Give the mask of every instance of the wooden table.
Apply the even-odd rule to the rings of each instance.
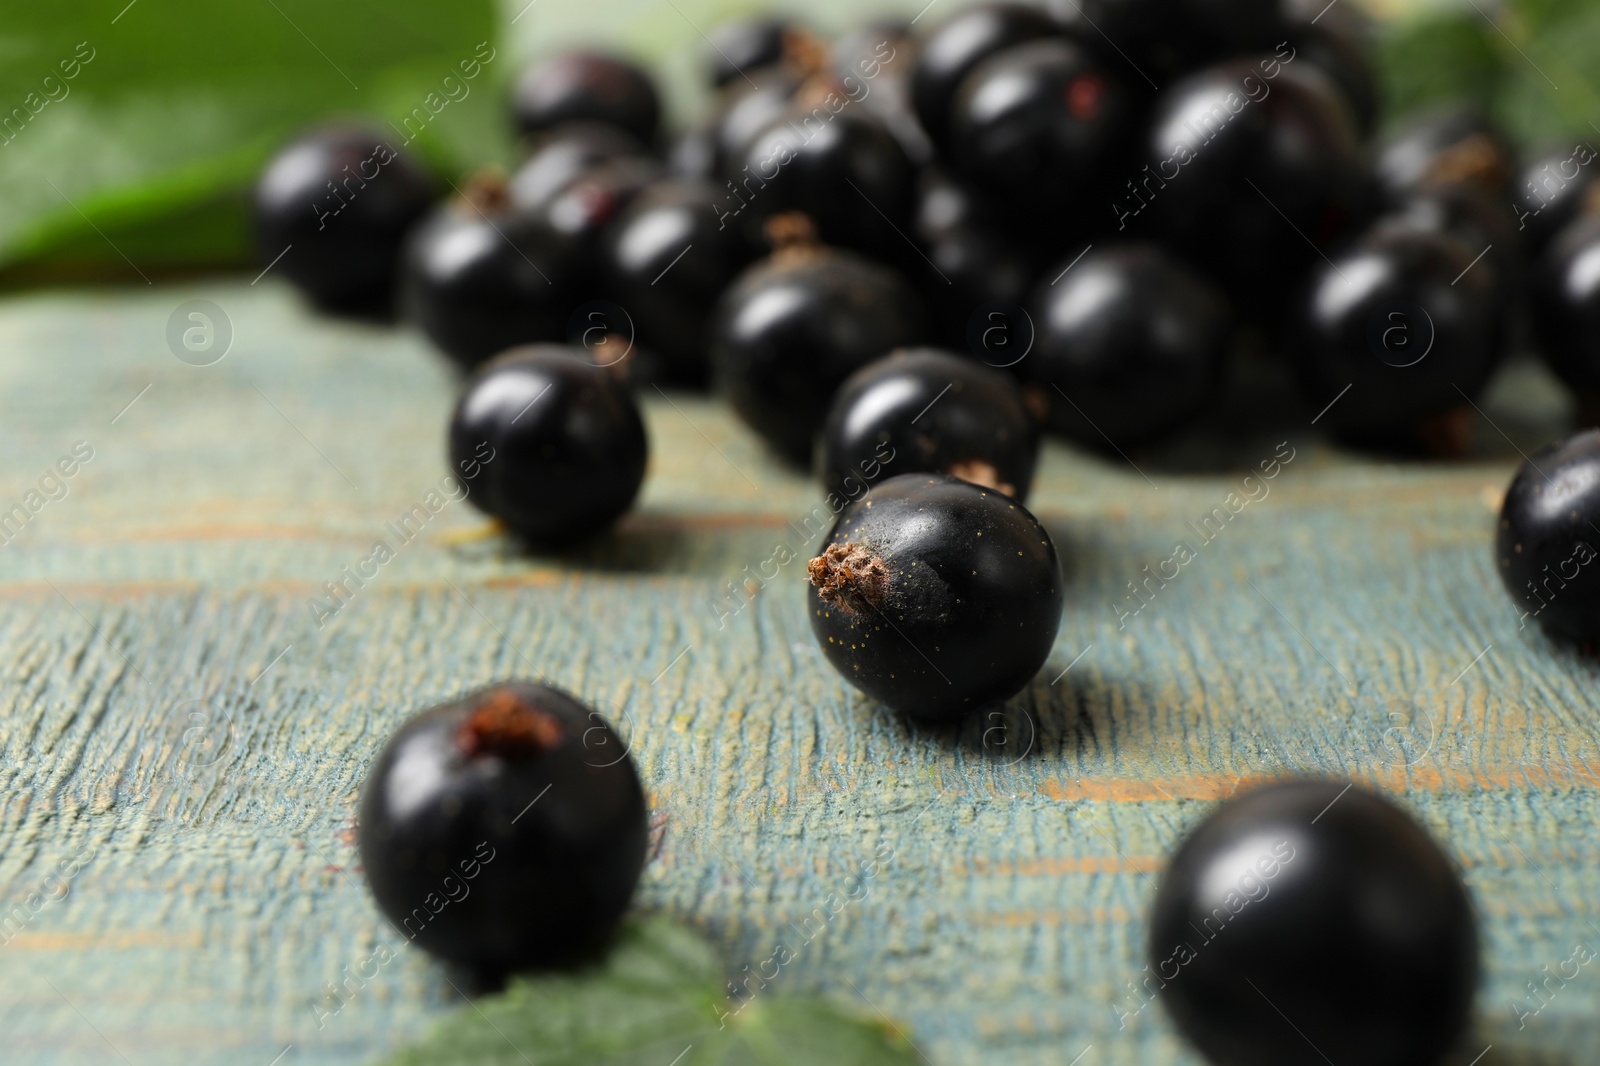
[[[482,524],[465,504],[449,504],[404,546],[385,528],[439,486],[453,378],[413,333],[313,318],[271,280],[16,297],[0,305],[0,510],[20,502],[79,440],[94,456],[0,548],[0,729],[4,847],[0,851],[0,1010],[7,1063],[358,1063],[422,1032],[461,1000],[427,959],[409,950],[337,1001],[324,996],[392,936],[366,897],[350,837],[356,793],[377,747],[405,715],[499,676],[543,672],[621,721],[650,792],[659,844],[639,904],[704,927],[724,948],[731,974],[764,958],[883,846],[893,861],[784,968],[778,991],[821,991],[901,1019],[934,1064],[1191,1063],[1157,1006],[1134,1012],[1146,913],[1165,854],[1215,801],[1253,780],[1293,770],[1349,775],[1395,793],[1458,857],[1482,915],[1487,971],[1477,1044],[1487,1063],[1591,1063],[1600,1029],[1600,968],[1588,966],[1533,1016],[1527,986],[1600,937],[1596,898],[1596,662],[1521,629],[1490,563],[1493,514],[1517,453],[1560,432],[1559,396],[1538,370],[1513,369],[1485,403],[1478,461],[1397,465],[1331,451],[1299,407],[1243,386],[1207,429],[1160,453],[1097,457],[1050,445],[1033,502],[1068,560],[1069,603],[1051,663],[1006,714],[953,732],[910,728],[849,691],[818,655],[804,618],[801,567],[791,564],[731,611],[723,594],[786,545],[802,555],[815,544],[795,528],[820,501],[812,482],[775,465],[717,403],[645,390],[654,457],[640,506],[609,539],[563,559],[520,556],[502,540],[452,536]],[[1295,458],[1134,615],[1128,590],[1228,494],[1282,443]],[[214,301],[232,324],[232,350],[213,366],[186,365],[168,349],[168,317],[194,297]],[[397,555],[320,628],[314,603],[382,538]]]

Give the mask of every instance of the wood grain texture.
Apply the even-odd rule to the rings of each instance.
[[[1589,1063],[1600,1028],[1600,970],[1587,968],[1519,1029],[1530,982],[1600,936],[1592,879],[1600,846],[1595,662],[1520,628],[1490,566],[1492,514],[1516,453],[1491,425],[1480,426],[1483,460],[1398,466],[1331,452],[1293,405],[1248,422],[1233,408],[1216,414],[1231,443],[1212,433],[1130,462],[1049,448],[1034,504],[1068,559],[1069,605],[1050,665],[1004,715],[950,732],[909,728],[853,695],[819,657],[804,619],[801,569],[791,563],[735,613],[720,598],[785,544],[799,554],[814,546],[802,523],[820,501],[809,481],[779,467],[713,402],[646,392],[654,458],[640,508],[607,540],[561,558],[526,557],[498,539],[453,543],[439,535],[480,525],[466,504],[449,505],[322,629],[309,602],[446,475],[440,444],[455,384],[415,335],[313,319],[269,279],[260,283],[24,297],[0,305],[0,512],[21,499],[77,440],[95,456],[0,552],[0,924],[0,1015],[9,1063],[363,1063],[462,1003],[447,974],[398,942],[367,900],[349,837],[355,794],[378,744],[411,711],[499,676],[542,673],[619,720],[650,790],[659,841],[639,903],[710,930],[737,976],[785,942],[800,949],[772,991],[820,991],[903,1020],[933,1064],[1062,1064],[1192,1064],[1156,1005],[1126,1017],[1155,879],[1181,831],[1241,784],[1292,770],[1347,774],[1392,791],[1454,851],[1482,913],[1488,972],[1480,1012],[1482,1064]],[[1120,620],[1115,606],[1181,539],[1283,440],[1296,457],[1134,616]],[[237,337],[216,366],[188,367],[166,349],[167,316],[194,295],[224,307]],[[1516,369],[1485,408],[1522,448],[1561,428],[1548,380]],[[881,847],[893,858],[831,921],[816,916]],[[325,987],[360,971],[381,942],[398,951],[337,1010]]]

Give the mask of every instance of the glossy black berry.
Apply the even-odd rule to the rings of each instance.
[[[489,195],[482,199],[475,194],[442,207],[413,231],[405,246],[401,272],[402,302],[406,313],[440,349],[467,369],[509,348],[530,343],[564,339],[573,298],[568,285],[578,259],[578,248],[540,215],[513,209]]]
[[[1524,626],[1534,620],[1555,636],[1587,642],[1600,638],[1600,566],[1594,566],[1600,546],[1600,430],[1590,429],[1535,454],[1520,470],[1509,487],[1501,510],[1495,549],[1497,567]]]
[[[528,157],[509,178],[507,192],[512,205],[525,210],[539,210],[547,207],[579,177],[597,167],[617,160],[648,158],[648,154],[637,139],[618,128],[596,123],[571,123],[537,138]]]
[[[1351,4],[1336,4],[1329,8],[1324,0],[1289,0],[1285,5],[1284,34],[1295,51],[1295,62],[1315,67],[1327,75],[1349,105],[1362,135],[1369,136],[1377,125],[1381,95],[1374,63],[1373,30],[1369,16]]]
[[[808,215],[823,242],[856,250],[893,263],[915,255],[906,233],[914,202],[914,170],[902,146],[881,120],[862,109],[850,109],[848,96],[838,90],[812,92],[809,88],[796,96],[790,108],[754,135],[741,155],[730,161],[728,174],[745,204],[735,210],[750,239],[756,239],[772,216],[796,210]]]
[[[810,465],[814,438],[820,428],[835,390],[856,370],[892,350],[919,342],[924,328],[920,302],[908,283],[893,270],[850,253],[803,243],[780,250],[742,273],[719,301],[712,323],[713,378],[740,417],[791,462]]]
[[[573,245],[576,258],[571,279],[572,287],[581,297],[594,298],[602,292],[605,284],[605,236],[610,226],[641,193],[664,178],[666,172],[660,163],[647,157],[625,156],[600,163],[578,175],[538,213]]]
[[[1531,321],[1541,354],[1553,371],[1587,400],[1600,391],[1600,217],[1580,217],[1558,234],[1544,251],[1534,271],[1529,291]]]
[[[259,254],[275,273],[287,278],[317,304],[334,309],[380,307],[393,298],[399,250],[407,232],[428,210],[439,194],[432,176],[410,153],[391,147],[385,135],[354,128],[331,128],[311,132],[280,151],[267,166],[254,189],[254,215]]]
[[[626,910],[643,867],[648,839],[644,793],[627,751],[606,720],[564,692],[542,683],[505,681],[425,711],[406,721],[387,743],[369,773],[360,799],[358,841],[365,876],[382,912],[406,937],[436,956],[492,974],[567,963],[603,944]]]
[[[1133,109],[1123,88],[1088,50],[1066,39],[1032,41],[991,55],[966,76],[951,104],[946,134],[950,163],[975,188],[1037,227],[1038,216],[1103,223],[1114,164],[1123,164]]]
[[[736,207],[752,197],[762,187],[764,179],[743,169],[746,165],[743,155],[752,138],[786,113],[794,96],[804,82],[803,76],[786,66],[767,68],[739,81],[731,83],[723,90],[709,122],[711,159],[714,175],[726,184],[730,199]]]
[[[1452,236],[1483,255],[1473,270],[1486,266],[1495,274],[1495,288],[1504,302],[1513,301],[1521,291],[1525,269],[1524,255],[1525,247],[1512,207],[1474,183],[1454,183],[1414,194],[1399,204],[1388,218],[1379,220],[1375,227],[1396,226],[1415,227]]]
[[[1054,644],[1065,597],[1059,562],[1049,535],[1031,513],[1006,495],[951,477],[909,473],[882,482],[844,509],[808,570],[813,587],[808,598],[812,628],[825,655],[846,680],[867,695],[912,718],[948,721],[1004,701],[1024,689],[1043,665]]]
[[[909,23],[897,20],[880,20],[868,24],[836,41],[833,48],[833,74],[837,84],[848,92],[863,93],[855,103],[879,118],[901,144],[908,157],[918,169],[932,163],[935,154],[933,145],[916,114],[912,103],[911,78],[920,50],[920,40]]]
[[[1023,502],[1031,485],[1038,449],[1038,433],[1013,377],[964,357],[927,348],[897,352],[866,366],[846,380],[833,399],[822,436],[821,473],[824,490],[851,499],[884,475],[914,473],[948,474],[994,489]]]
[[[964,78],[986,58],[1014,45],[1060,34],[1062,28],[1040,8],[1018,3],[992,2],[971,6],[955,14],[932,32],[924,42],[911,77],[911,101],[923,128],[937,147],[946,145],[952,103]]]
[[[1376,175],[1384,192],[1394,202],[1413,192],[1459,182],[1477,184],[1502,201],[1513,195],[1512,185],[1516,171],[1514,153],[1502,131],[1485,115],[1471,107],[1446,106],[1425,111],[1407,121],[1382,142],[1375,164]]]
[[[1600,166],[1594,165],[1598,154],[1587,141],[1563,146],[1540,154],[1523,168],[1513,204],[1518,230],[1522,233],[1531,252],[1541,252],[1554,237],[1580,215],[1600,212]]]
[[[666,377],[689,384],[704,384],[709,374],[709,318],[717,301],[733,279],[754,257],[753,248],[744,240],[741,227],[723,224],[719,217],[722,199],[716,187],[706,182],[675,181],[656,184],[638,197],[606,231],[601,258],[606,290],[628,313],[634,325],[638,342],[664,360]]]
[[[709,81],[715,89],[784,60],[786,42],[801,32],[786,19],[770,16],[753,16],[723,23],[712,30],[707,38],[705,61]]]
[[[585,350],[542,345],[511,351],[482,367],[467,383],[449,426],[448,447],[453,471],[460,471],[468,489],[470,502],[536,546],[558,547],[592,536],[610,525],[630,507],[642,483],[649,454],[644,425],[631,395],[613,372],[587,361]]]
[[[1013,368],[1028,384],[1031,400],[1046,412],[1049,427],[1081,444],[1100,450],[1121,449],[1147,442],[1175,430],[1205,409],[1215,398],[1223,379],[1232,317],[1227,299],[1192,270],[1156,245],[1134,244],[1091,249],[1074,263],[1070,259],[1045,272],[1029,305],[1036,333],[1033,350]]]
[[[1161,233],[1198,261],[1213,269],[1213,277],[1239,299],[1269,312],[1279,305],[1306,265],[1318,260],[1317,248],[1328,248],[1357,223],[1365,211],[1367,182],[1362,149],[1349,108],[1324,76],[1299,72],[1284,54],[1245,58],[1202,70],[1162,91],[1147,141],[1148,156],[1142,169],[1123,180],[1111,209],[1113,225],[1127,237],[1146,240]]]
[[[1050,0],[1049,9],[1065,31],[1098,53],[1111,71],[1135,84],[1153,89],[1198,66],[1223,60],[1248,51],[1270,50],[1285,37],[1280,0]]]
[[[554,56],[524,70],[513,88],[512,107],[517,127],[525,134],[539,133],[570,122],[596,122],[617,126],[647,145],[654,143],[660,116],[660,105],[656,89],[649,75],[636,65],[615,56],[586,51],[573,51]]]
[[[1151,916],[1148,968],[1115,1005],[1124,1022],[1157,999],[1189,1040],[1216,1066],[1282,1066],[1286,1063],[1360,1063],[1364,1066],[1420,1066],[1439,1062],[1465,1030],[1478,978],[1478,942],[1471,903],[1450,859],[1411,817],[1380,796],[1345,783],[1297,780],[1262,787],[1226,802],[1186,837],[1163,877]]]
[[[1309,297],[1303,305],[1299,342],[1293,346],[1309,406],[1320,409],[1329,404],[1318,424],[1357,443],[1385,446],[1416,446],[1424,422],[1468,404],[1489,378],[1504,352],[1505,308],[1492,270],[1472,262],[1481,252],[1447,234],[1404,226],[1377,229],[1314,274]]]

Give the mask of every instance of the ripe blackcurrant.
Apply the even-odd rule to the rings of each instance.
[[[646,157],[628,156],[602,162],[578,175],[538,213],[571,243],[576,257],[568,287],[582,296],[603,291],[605,269],[604,238],[609,227],[638,195],[665,176],[665,170],[658,161]]]
[[[1410,193],[1461,181],[1477,184],[1502,201],[1514,195],[1515,155],[1504,135],[1487,116],[1470,107],[1448,106],[1423,111],[1393,132],[1380,147],[1375,164],[1376,175],[1384,192],[1394,202]]]
[[[1023,689],[1044,664],[1054,643],[1065,598],[1059,561],[1048,533],[1032,514],[1009,497],[952,477],[908,473],[878,484],[842,511],[818,557],[809,562],[811,626],[825,655],[844,678],[867,695],[912,718],[943,722],[1003,702]]]
[[[1223,379],[1232,316],[1227,299],[1182,263],[1155,245],[1135,244],[1092,249],[1074,263],[1065,260],[1039,283],[1030,305],[1036,333],[1033,350],[1013,368],[1028,384],[1031,402],[1046,410],[1050,428],[1095,449],[1123,448],[1148,442],[1181,426],[1211,403]]]
[[[821,456],[822,481],[825,491],[853,499],[886,468],[894,473],[947,473],[996,490],[1024,502],[1031,484],[1038,448],[1038,433],[1013,377],[960,356],[931,349],[899,351],[864,367],[845,382],[834,397],[823,432]]]
[[[821,426],[836,388],[857,369],[894,349],[920,341],[924,320],[917,295],[895,271],[848,252],[821,247],[802,236],[742,273],[724,294],[712,318],[713,377],[740,417],[790,461],[804,465],[811,462],[814,436]],[[791,222],[803,232],[804,217],[780,216],[772,227]]]
[[[1538,253],[1563,229],[1581,214],[1595,212],[1600,206],[1600,167],[1591,167],[1598,154],[1589,143],[1578,143],[1549,150],[1536,157],[1522,169],[1520,186],[1515,193],[1514,207],[1518,228],[1523,234],[1530,252]]]
[[[1285,38],[1279,0],[1050,0],[1049,8],[1066,32],[1096,51],[1110,70],[1133,85],[1164,85],[1185,71],[1251,51],[1268,50]]]
[[[1124,89],[1085,48],[1065,39],[1028,42],[989,56],[964,79],[950,107],[947,142],[951,163],[974,187],[1035,227],[1041,215],[1055,222],[1089,220],[1103,226],[1110,172],[1122,162],[1129,139],[1132,109]]]
[[[468,486],[470,502],[530,542],[540,547],[560,547],[600,532],[628,509],[641,487],[648,459],[647,435],[634,400],[613,372],[586,361],[584,350],[542,345],[511,351],[483,366],[466,384],[449,426],[448,446],[452,469],[480,471]]]
[[[863,110],[844,110],[849,98],[836,90],[816,95],[808,88],[797,95],[791,108],[751,137],[742,154],[730,161],[728,174],[745,203],[739,215],[751,240],[757,238],[771,216],[792,211],[806,213],[824,242],[856,250],[895,264],[916,254],[906,234],[914,201],[914,171],[902,145],[879,119]]]
[[[1296,54],[1295,62],[1313,66],[1327,75],[1350,106],[1358,128],[1364,137],[1372,134],[1379,116],[1380,91],[1372,59],[1374,37],[1370,19],[1363,11],[1353,5],[1337,4],[1330,9],[1324,0],[1289,0],[1285,5],[1285,33]]]
[[[923,128],[935,145],[943,147],[947,142],[951,105],[964,78],[985,59],[1016,44],[1061,34],[1061,27],[1041,9],[1020,3],[986,2],[957,12],[930,34],[924,42],[911,77],[912,104]]]
[[[1300,278],[1300,268],[1343,235],[1364,214],[1367,185],[1362,150],[1349,108],[1325,77],[1298,71],[1284,54],[1236,60],[1200,71],[1161,91],[1147,143],[1149,157],[1145,169],[1124,183],[1112,208],[1119,229],[1135,229],[1147,207],[1152,208],[1160,230],[1196,260],[1212,267],[1238,301],[1271,311]]]
[[[862,94],[856,102],[881,120],[900,143],[914,165],[921,167],[933,161],[933,146],[914,111],[911,96],[911,75],[920,51],[920,42],[911,25],[903,21],[879,20],[868,24],[834,42],[832,71],[838,85],[850,93]]]
[[[467,369],[502,351],[521,344],[563,339],[572,302],[568,285],[579,250],[541,215],[509,208],[495,191],[470,191],[464,198],[446,205],[416,228],[407,242],[402,263],[402,300],[407,314],[438,347]]]
[[[525,134],[539,133],[569,122],[595,122],[611,124],[625,130],[647,146],[654,143],[660,116],[660,103],[651,77],[636,65],[617,57],[588,51],[574,51],[556,55],[524,70],[513,88],[512,107],[517,126]]]
[[[721,88],[729,83],[783,61],[786,43],[801,32],[789,20],[771,16],[753,16],[723,23],[712,30],[708,36],[705,63],[709,80],[713,88]]]
[[[1256,789],[1225,803],[1187,836],[1161,880],[1151,919],[1149,976],[1141,984],[1161,1001],[1181,1032],[1217,1066],[1269,1066],[1323,1061],[1381,1066],[1416,1066],[1439,1061],[1464,1031],[1478,978],[1478,942],[1471,902],[1449,858],[1418,824],[1388,801],[1361,788],[1336,782],[1293,780]]]
[[[1387,219],[1379,219],[1374,228],[1390,226],[1414,227],[1454,236],[1473,250],[1484,253],[1475,270],[1486,265],[1495,275],[1495,289],[1503,301],[1511,301],[1521,292],[1524,270],[1524,243],[1518,230],[1512,208],[1474,183],[1460,182],[1413,194],[1401,203]]]
[[[316,303],[331,309],[381,307],[393,299],[399,250],[406,234],[438,197],[433,176],[410,153],[390,147],[384,135],[359,129],[339,127],[313,131],[287,146],[270,162],[257,183],[254,196],[255,225],[260,255]]]
[[[606,231],[601,256],[606,291],[625,308],[633,320],[639,343],[655,352],[664,362],[665,377],[691,384],[704,384],[709,375],[709,319],[716,302],[733,278],[755,257],[752,247],[743,239],[741,228],[718,222],[722,198],[709,182],[683,181],[662,182],[643,192]]]
[[[1593,567],[1600,541],[1600,430],[1589,429],[1537,453],[1517,472],[1502,505],[1495,551],[1498,570],[1524,621],[1532,617],[1553,635],[1578,640],[1600,639],[1600,567]]]
[[[596,123],[570,123],[536,139],[528,157],[509,178],[507,192],[512,205],[524,210],[543,210],[579,177],[594,168],[621,159],[648,158],[648,154],[636,138],[615,127]]]
[[[1580,217],[1559,233],[1545,250],[1536,266],[1529,291],[1532,326],[1542,355],[1553,370],[1588,403],[1600,392],[1600,217]]]
[[[629,904],[646,856],[647,816],[644,794],[632,761],[608,722],[566,693],[545,684],[512,680],[428,709],[405,722],[385,746],[366,778],[360,802],[358,841],[365,876],[380,908],[394,925],[429,953],[491,974],[574,961],[604,942]]]
[[[1384,446],[1415,446],[1425,422],[1463,406],[1484,386],[1504,351],[1506,313],[1494,272],[1472,264],[1479,252],[1451,236],[1414,227],[1379,227],[1314,275],[1310,294],[1303,306],[1299,343],[1293,346],[1308,402],[1317,409],[1330,404],[1319,420],[1334,433],[1358,443]]]

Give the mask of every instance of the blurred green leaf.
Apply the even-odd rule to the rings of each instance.
[[[662,918],[633,922],[600,965],[580,974],[518,979],[501,995],[481,998],[441,1024],[427,1040],[382,1061],[385,1066],[523,1066],[530,1061],[546,1066],[902,1066],[920,1062],[917,1052],[898,1031],[879,1021],[844,1012],[820,1000],[761,991],[736,1014],[725,997],[723,969],[713,948],[695,933]]]
[[[1491,38],[1495,32],[1482,17],[1471,11],[1464,14],[1431,14],[1413,18],[1385,27],[1379,38],[1379,67],[1387,120],[1401,119],[1416,108],[1443,101],[1470,100],[1488,108],[1503,80],[1503,57]]]
[[[456,99],[431,116],[412,146],[447,171],[508,154],[501,113],[508,57],[499,53],[469,82],[458,68],[484,42],[494,49],[495,8],[491,0],[399,0],[320,3],[315,0],[244,0],[224,6],[195,0],[57,0],[50,4],[12,5],[0,27],[0,188],[0,266],[31,260],[131,263],[142,272],[178,265],[243,262],[253,257],[243,194],[271,151],[308,124],[330,115],[361,117],[393,130],[453,75]]]

